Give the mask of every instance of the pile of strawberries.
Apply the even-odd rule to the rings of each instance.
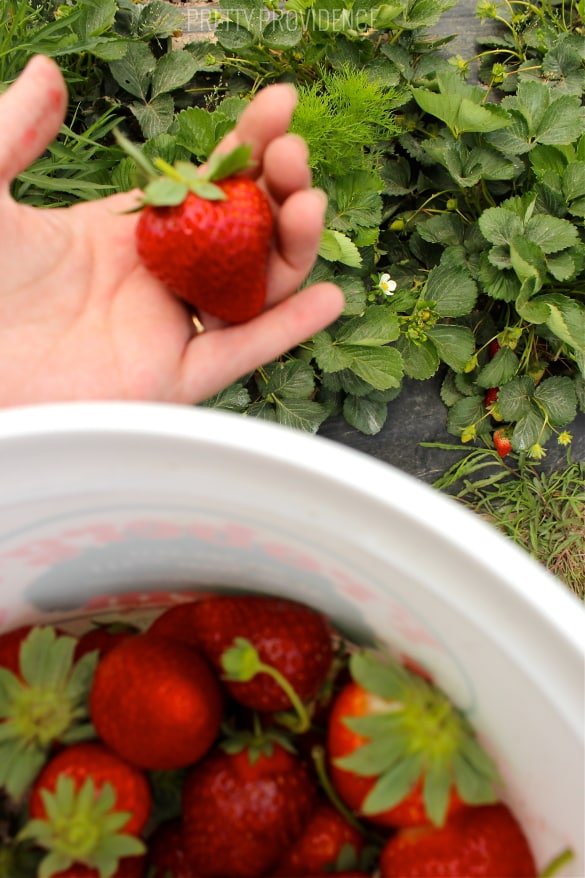
[[[533,857],[518,821],[499,797],[500,784],[495,767],[464,716],[418,667],[408,667],[391,655],[349,644],[317,611],[297,602],[260,595],[215,595],[180,604],[162,612],[145,631],[123,623],[95,626],[79,639],[51,626],[22,627],[0,635],[0,875],[12,878],[177,878],[344,875],[407,878],[414,876],[532,878],[537,874]]]

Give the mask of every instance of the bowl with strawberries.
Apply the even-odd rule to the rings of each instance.
[[[97,403],[15,409],[0,416],[0,875],[48,878],[218,878],[337,875],[385,878],[581,876],[585,873],[583,783],[584,736],[583,681],[585,662],[582,606],[538,564],[463,507],[398,470],[331,442],[225,413],[153,404]]]

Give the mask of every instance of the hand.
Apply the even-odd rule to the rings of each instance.
[[[65,208],[40,209],[16,203],[9,194],[10,182],[37,157],[56,135],[64,118],[67,95],[58,67],[46,57],[36,56],[15,83],[0,97],[0,254],[0,406],[76,400],[133,400],[190,403],[201,402],[249,371],[279,356],[334,320],[343,308],[343,293],[333,284],[321,283],[297,292],[315,260],[326,206],[322,192],[311,189],[305,142],[287,132],[296,97],[289,85],[265,87],[247,107],[238,124],[218,148],[230,149],[238,143],[252,144],[258,179],[275,207],[276,239],[269,260],[267,309],[248,324],[228,326],[203,317],[207,330],[197,336],[186,306],[141,266],[135,250],[134,233],[137,215],[123,212],[136,205],[136,193],[125,193]]]

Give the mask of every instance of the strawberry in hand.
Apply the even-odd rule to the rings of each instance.
[[[442,825],[447,815],[463,807],[463,803],[482,804],[496,801],[497,774],[492,761],[479,744],[471,727],[461,712],[430,682],[393,659],[380,657],[372,651],[353,653],[349,661],[352,680],[338,694],[330,714],[327,736],[331,781],[344,803],[375,824],[396,827],[430,823]]]
[[[151,179],[144,189],[141,214],[136,229],[137,252],[144,266],[158,279],[191,305],[229,323],[245,322],[258,315],[264,308],[266,297],[266,270],[273,229],[272,211],[267,197],[256,183],[243,173],[250,165],[251,148],[241,144],[229,153],[214,153],[204,169],[182,160],[171,166],[159,158],[152,165],[140,150],[118,134],[120,142]]]

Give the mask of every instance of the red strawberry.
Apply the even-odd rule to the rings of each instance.
[[[500,350],[501,346],[497,339],[493,339],[489,344],[488,349],[488,353],[490,361],[497,353]]]
[[[187,162],[177,162],[173,169],[160,160],[155,164],[167,175],[151,181],[144,190],[143,207],[136,229],[137,252],[142,262],[150,272],[190,304],[228,322],[236,323],[249,320],[263,309],[266,296],[266,268],[273,227],[272,211],[267,196],[252,179],[240,173],[249,166],[250,147],[240,145],[230,154],[213,154],[204,171]],[[152,178],[157,172],[138,150],[132,153]],[[120,138],[128,150],[129,144]]]
[[[104,655],[108,652],[118,643],[130,636],[138,633],[139,629],[132,625],[122,622],[114,622],[112,623],[97,623],[80,637],[75,650],[74,656],[76,660],[88,653],[97,650],[100,656]]]
[[[363,835],[349,823],[337,810],[327,803],[321,803],[315,810],[306,824],[301,835],[280,861],[276,869],[272,872],[272,876],[297,876],[301,878],[331,873],[339,862],[342,855],[347,856],[348,849],[356,862],[363,845]]]
[[[262,751],[249,747],[230,753],[218,749],[195,766],[185,781],[182,813],[185,851],[196,875],[238,878],[270,875],[285,849],[291,846],[299,836],[315,805],[316,789],[305,765],[278,743],[269,742]]]
[[[504,428],[494,431],[493,437],[494,445],[500,458],[505,458],[512,450],[512,443]]]
[[[159,618],[150,630],[189,639],[200,647],[211,662],[219,671],[227,669],[223,656],[239,637],[251,644],[261,662],[283,677],[302,702],[307,702],[316,696],[328,673],[333,659],[333,651],[330,625],[323,615],[302,604],[285,599],[256,595],[239,595],[235,596],[217,596],[173,608]],[[247,682],[240,682],[240,655],[230,671],[231,678],[224,678],[225,685],[236,700],[256,710],[269,712],[290,709],[292,700],[266,667],[255,671]],[[253,651],[243,647],[243,658],[246,663]]]
[[[485,408],[489,410],[493,406],[496,404],[498,398],[499,388],[497,387],[492,387],[487,389],[485,394],[484,401]]]
[[[353,679],[337,696],[330,715],[327,742],[331,779],[339,795],[348,806],[376,824],[392,826],[407,826],[432,822],[441,825],[448,814],[462,807],[462,802],[482,803],[495,801],[494,784],[497,777],[492,762],[479,745],[466,719],[432,683],[390,658],[382,658],[369,650],[351,655],[350,668]]]
[[[181,819],[176,818],[162,822],[148,839],[148,850],[149,878],[188,878],[198,878],[188,863],[184,847]]]
[[[525,836],[517,821],[508,808],[501,803],[487,806],[466,807],[451,817],[442,828],[432,826],[403,829],[388,841],[382,852],[380,860],[380,878],[490,878],[535,878],[537,873],[533,857]]]
[[[222,719],[223,701],[219,682],[204,658],[188,645],[149,633],[128,637],[102,658],[97,667],[90,696],[90,715],[98,735],[114,750],[133,764],[149,769],[172,769],[186,766],[198,760],[212,745],[218,733]]]
[[[23,830],[22,837],[31,840],[48,851],[40,875],[98,876],[109,868],[118,875],[140,875],[142,871],[144,846],[138,838],[148,820],[152,803],[149,785],[144,774],[98,742],[83,742],[63,749],[45,765],[34,783],[29,800],[30,821]]]

